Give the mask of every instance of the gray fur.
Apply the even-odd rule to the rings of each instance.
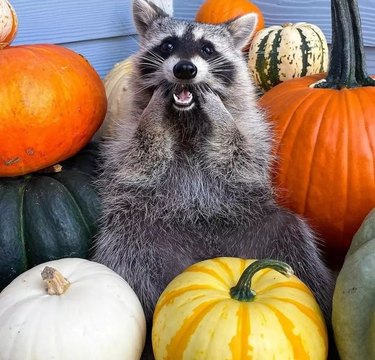
[[[168,283],[188,266],[201,260],[218,256],[232,256],[246,258],[271,258],[284,260],[292,266],[298,276],[310,286],[328,319],[330,315],[331,297],[333,284],[331,274],[320,259],[315,237],[305,222],[290,212],[276,205],[269,175],[273,161],[271,154],[271,130],[262,111],[257,107],[254,89],[241,50],[250,33],[242,31],[244,24],[257,23],[252,19],[240,19],[230,24],[217,26],[191,23],[170,18],[157,11],[145,0],[134,0],[134,16],[141,35],[141,50],[134,58],[135,69],[132,76],[132,108],[127,117],[119,120],[114,137],[106,139],[102,149],[103,163],[99,184],[103,206],[100,232],[96,240],[93,259],[110,267],[126,279],[134,289],[143,304],[148,322],[151,322],[154,306],[159,296]],[[147,75],[140,75],[142,56],[146,50],[158,45],[165,38],[172,35],[181,36],[189,25],[195,40],[203,36],[211,41],[226,60],[236,67],[230,86],[225,85],[213,76],[213,69],[220,66],[195,57],[198,69],[204,73],[192,86],[197,103],[194,110],[178,112],[172,109],[169,90],[174,87],[171,66],[179,60],[173,56],[164,61],[154,57],[156,71]]]

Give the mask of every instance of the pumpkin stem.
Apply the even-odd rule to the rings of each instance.
[[[250,302],[254,300],[256,293],[251,287],[251,282],[254,275],[259,271],[266,268],[270,268],[288,277],[292,275],[293,271],[291,267],[287,264],[281,261],[275,260],[266,259],[255,261],[246,268],[242,274],[236,286],[232,287],[230,290],[230,294],[231,298],[240,301],[246,302]]]
[[[352,88],[366,86],[375,86],[375,80],[369,77],[366,68],[365,55],[361,27],[361,22],[358,4],[358,0],[331,0],[331,6],[332,28],[332,43],[330,60],[328,73],[325,81],[316,83],[311,87],[320,88],[328,88],[333,89]]]
[[[64,278],[60,272],[53,268],[48,266],[46,266],[43,270],[41,274],[43,280],[46,284],[46,288],[49,295],[60,295],[64,294],[69,287],[70,286],[70,282],[66,279]]]

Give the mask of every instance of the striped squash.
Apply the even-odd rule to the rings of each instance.
[[[293,24],[286,24],[282,26],[272,26],[259,31],[254,37],[249,50],[248,65],[255,81],[262,91],[267,91],[276,85],[284,81],[294,78],[320,73],[327,71],[329,54],[326,39],[322,31],[315,25],[301,22]]]
[[[152,333],[152,341],[155,359],[160,360],[216,359],[220,360],[309,359],[318,360],[327,358],[327,333],[322,313],[310,290],[294,274],[288,265],[279,261],[269,260],[247,260],[236,258],[223,257],[208,260],[192,265],[169,284],[159,299],[155,309]]]

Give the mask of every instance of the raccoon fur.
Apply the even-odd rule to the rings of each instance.
[[[257,21],[256,15],[249,14],[222,25],[211,25],[173,19],[148,0],[134,0],[133,15],[140,38],[140,50],[133,58],[133,71],[131,85],[131,107],[124,118],[119,118],[113,135],[104,141],[102,147],[102,166],[99,183],[103,208],[99,234],[95,240],[93,259],[111,268],[128,281],[140,299],[145,311],[147,322],[151,324],[154,307],[159,296],[169,282],[191,264],[206,259],[221,256],[280,259],[290,264],[298,277],[309,285],[328,320],[330,315],[333,278],[321,259],[316,239],[306,222],[291,212],[276,205],[269,172],[274,161],[271,155],[272,132],[263,112],[257,105],[255,91],[241,50],[248,42]]]

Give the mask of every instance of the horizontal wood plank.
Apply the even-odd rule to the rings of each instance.
[[[96,70],[103,79],[116,63],[123,60],[138,50],[138,44],[135,37],[127,36],[125,37],[121,37],[81,42],[75,43],[63,44],[67,47],[84,56]]]
[[[112,0],[108,1],[86,0],[70,0],[72,1],[50,0],[37,1],[33,0],[11,0],[19,19],[19,29],[15,44],[46,43],[68,43],[76,41],[81,41],[129,35],[135,33],[131,15],[131,0]]]

